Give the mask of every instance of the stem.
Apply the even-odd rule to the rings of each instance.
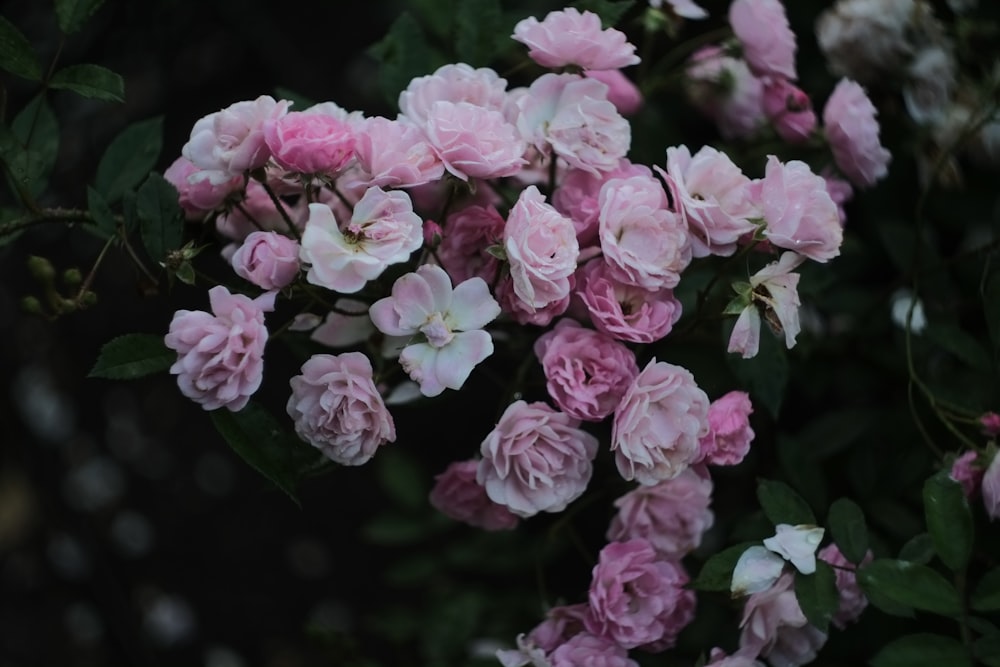
[[[32,226],[44,224],[73,224],[77,223],[96,224],[89,212],[79,209],[37,209],[33,211],[34,214],[27,217],[14,220],[0,226],[0,237],[15,233],[21,230]]]
[[[299,231],[286,210],[284,204],[269,185],[263,181],[259,181],[262,187],[268,195],[272,202],[275,206],[285,223],[288,229],[297,241],[301,242],[302,238]]]
[[[242,202],[234,202],[234,207],[259,231],[266,231],[257,219],[243,206]]]
[[[79,305],[83,296],[89,289],[95,278],[97,271],[104,259],[108,251],[115,239],[113,236],[108,238],[101,250],[93,265],[81,284],[73,300]]]

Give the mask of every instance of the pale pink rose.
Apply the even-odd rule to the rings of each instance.
[[[783,336],[788,350],[795,346],[797,336],[801,329],[798,310],[800,305],[797,289],[799,275],[793,272],[804,260],[804,256],[791,252],[784,252],[778,261],[771,263],[750,277],[751,301],[740,314],[729,341],[728,352],[741,354],[743,358],[751,358],[757,354],[759,347],[760,314],[762,310],[768,325],[777,336]]]
[[[347,124],[353,130],[357,130],[360,125],[364,120],[364,114],[360,111],[348,111],[336,103],[331,101],[317,103],[303,110],[303,113],[312,114],[319,114],[329,116]]]
[[[440,266],[424,264],[397,279],[392,287],[391,296],[375,301],[368,312],[375,327],[387,335],[411,337],[412,342],[400,352],[399,362],[411,379],[419,384],[421,393],[427,396],[435,396],[443,392],[445,388],[460,389],[475,366],[492,354],[494,349],[491,335],[482,329],[500,314],[500,307],[490,294],[488,286],[481,278],[473,277],[453,287],[448,274]]]
[[[509,405],[494,428],[481,445],[481,459],[477,473],[477,482],[484,487],[491,500],[508,508],[515,514],[527,518],[539,512],[559,512],[583,493],[592,475],[592,463],[598,448],[598,438],[578,428],[580,421],[539,402],[530,403],[520,400]]]
[[[832,543],[818,552],[818,558],[833,566],[833,570],[835,574],[839,600],[838,608],[831,621],[837,628],[842,629],[857,620],[868,604],[868,599],[857,582],[856,573],[856,566],[845,558],[835,544]],[[860,564],[864,565],[872,561],[874,557],[870,549]]]
[[[500,663],[502,667],[524,667],[528,666],[535,667],[551,667],[546,655],[546,651],[535,645],[531,639],[521,633],[516,637],[516,649],[500,649],[495,652],[495,656]]]
[[[592,78],[602,82],[608,87],[607,98],[622,116],[631,116],[637,113],[642,107],[644,99],[641,92],[637,86],[618,69],[609,70],[589,70],[584,72],[585,77]]]
[[[817,119],[809,97],[806,93],[786,79],[780,78],[765,81],[763,107],[776,132],[781,138],[790,143],[802,143],[809,139],[817,126]]]
[[[730,24],[742,47],[744,57],[752,71],[758,76],[780,76],[792,80],[796,79],[795,59],[796,47],[796,37],[789,25],[784,6],[780,0],[733,0],[729,8],[728,16]]]
[[[263,134],[273,160],[281,167],[290,172],[313,175],[317,174],[332,177],[345,167],[354,155],[355,138],[350,126],[345,122],[326,114],[297,112],[293,111],[276,118],[270,118],[263,123]]]
[[[503,240],[515,294],[531,309],[540,309],[556,301],[567,298],[570,292],[570,279],[576,268],[579,249],[572,221],[558,213],[545,199],[536,186],[529,186],[521,192],[515,205],[510,209],[504,232]]]
[[[727,343],[727,352],[741,354],[742,358],[747,359],[755,357],[759,350],[761,317],[757,307],[752,304],[741,310]]]
[[[750,196],[750,180],[726,154],[710,146],[705,146],[692,156],[687,146],[667,147],[666,180],[672,185],[689,230],[693,257],[712,255],[730,256],[735,252],[739,239],[757,228],[751,219],[758,215]]]
[[[740,626],[742,630],[739,654],[749,657],[761,656],[767,658],[770,664],[791,667],[798,667],[814,660],[818,651],[826,641],[827,635],[808,622],[800,607],[794,592],[794,573],[786,573],[779,578],[771,588],[749,596],[746,602]]]
[[[794,251],[819,262],[825,262],[839,255],[843,234],[836,205],[827,190],[825,180],[814,173],[806,163],[797,160],[781,163],[776,156],[769,155],[764,178],[752,184],[752,195],[766,223],[764,235],[773,245]]]
[[[549,653],[572,637],[584,631],[584,620],[589,612],[589,605],[585,603],[570,605],[558,605],[549,609],[544,620],[528,634],[528,638],[538,647]]]
[[[648,540],[637,538],[622,542],[611,542],[600,551],[598,564],[593,568],[589,594],[590,613],[585,619],[586,629],[593,634],[605,637],[628,649],[640,647],[657,652],[674,645],[679,631],[694,619],[695,597],[694,591],[684,589],[689,578],[680,563],[660,558]]]
[[[514,126],[506,120],[501,112],[466,102],[457,103],[442,101],[432,104],[423,127],[428,142],[442,162],[447,171],[462,180],[473,178],[486,179],[510,176],[517,173],[526,163],[523,157],[527,146]]]
[[[264,322],[264,312],[273,311],[275,292],[267,292],[252,300],[244,295],[232,294],[223,286],[216,286],[208,291],[212,312],[180,310],[175,312],[164,340],[165,345],[178,353],[178,359],[170,368],[170,373],[176,375],[181,394],[200,404],[206,411],[224,407],[233,412],[241,410],[260,386],[262,378],[264,349],[268,338],[268,332]]]
[[[437,475],[429,497],[431,505],[450,518],[472,526],[492,531],[514,529],[519,522],[519,518],[506,508],[491,501],[483,488],[476,482],[477,460],[452,462],[442,473]]]
[[[638,663],[629,658],[627,649],[606,638],[583,632],[572,637],[555,649],[548,657],[551,667],[639,667]]]
[[[287,412],[294,422],[295,431],[301,439],[320,450],[325,456],[342,465],[355,466],[364,464],[374,456],[378,448],[396,438],[394,422],[373,382],[373,369],[367,356],[359,352],[348,352],[338,355],[320,354],[312,356],[301,368],[301,374],[290,378],[292,393],[286,406]]]
[[[990,411],[983,414],[979,417],[979,421],[983,434],[989,437],[994,438],[1000,435],[1000,414]]]
[[[992,521],[1000,516],[1000,455],[994,455],[991,461],[984,471],[981,483],[981,490],[983,503],[987,513]]]
[[[503,109],[506,101],[506,81],[490,68],[474,68],[464,63],[442,65],[432,74],[412,79],[405,90],[400,93],[398,103],[401,114],[418,125],[424,125],[435,103],[441,101],[456,103],[465,102],[481,107],[499,111]]]
[[[184,157],[179,157],[166,170],[163,175],[166,180],[173,185],[178,192],[180,205],[184,212],[187,220],[202,220],[207,214],[223,205],[230,196],[243,188],[243,178],[238,175],[214,184],[210,179],[199,177],[200,169]]]
[[[652,171],[644,165],[631,163],[628,159],[622,157],[616,167],[610,171],[595,173],[591,171],[577,168],[568,169],[558,181],[557,186],[552,196],[552,204],[559,212],[573,220],[580,248],[596,242],[598,233],[599,198],[600,190],[604,183],[613,178],[626,178],[632,176],[652,176]]]
[[[265,290],[282,289],[293,282],[299,271],[299,244],[294,240],[274,232],[258,232],[250,233],[231,258],[231,263],[237,275]]]
[[[709,433],[700,440],[700,459],[710,465],[738,465],[748,453],[755,434],[749,423],[749,416],[754,411],[747,393],[742,391],[731,391],[711,403],[708,410]]]
[[[968,498],[972,498],[979,489],[983,476],[984,470],[977,465],[978,453],[974,450],[970,450],[956,458],[952,464],[949,475],[954,480],[959,483],[962,487],[964,495]]]
[[[703,8],[691,0],[648,0],[650,6],[654,8],[661,8],[665,2],[669,10],[677,16],[683,18],[695,20],[704,19],[708,17],[708,12]]]
[[[543,327],[548,326],[553,320],[567,312],[571,302],[571,291],[561,298],[550,302],[539,308],[533,307],[522,299],[516,294],[513,280],[509,274],[501,278],[495,289],[496,297],[504,314],[519,324]],[[573,290],[575,286],[575,278],[572,274],[569,278],[569,290]]]
[[[788,561],[800,572],[805,575],[813,574],[816,570],[816,552],[826,529],[812,525],[802,525],[776,524],[776,535],[762,540],[765,547]]]
[[[763,663],[747,657],[738,654],[729,656],[721,649],[717,647],[711,650],[709,657],[709,661],[704,667],[766,667]]]
[[[679,283],[681,273],[691,261],[692,254],[689,238],[682,217],[668,208],[667,196],[659,182],[652,177],[632,177],[625,179],[613,179],[604,184],[600,192],[599,237],[605,261],[611,268],[613,275],[620,281],[650,290],[675,287]]]
[[[253,231],[269,231],[288,232],[288,227],[286,221],[260,183],[252,180],[247,185],[243,198],[216,217],[216,230],[224,237],[237,241],[242,241]],[[292,220],[297,229],[303,229],[309,212],[305,207],[305,198],[301,197],[296,205],[283,204],[284,209]]]
[[[534,345],[534,351],[543,368],[549,395],[560,409],[571,416],[586,421],[600,421],[613,412],[626,388],[638,373],[634,353],[623,344],[599,332],[584,328],[571,319],[562,319],[550,330],[538,337]]]
[[[857,83],[848,79],[841,79],[828,100],[823,111],[823,120],[825,133],[838,168],[858,187],[869,187],[886,176],[891,156],[890,152],[881,145],[879,137],[879,125],[876,119],[877,111],[863,88]]]
[[[608,540],[621,541],[639,537],[647,539],[662,558],[670,560],[679,560],[701,545],[702,535],[714,524],[714,515],[710,508],[713,488],[711,479],[706,470],[693,467],[683,471],[675,478],[661,481],[651,486],[639,486],[613,501],[617,511],[610,524],[606,536]]]
[[[390,265],[406,261],[423,244],[422,221],[413,211],[411,202],[405,191],[385,191],[376,186],[369,189],[355,207],[351,218],[342,231],[329,205],[317,203],[309,204],[309,218],[302,236],[300,256],[302,261],[311,265],[307,275],[308,282],[342,293],[353,293],[362,289],[367,282],[379,276]]]
[[[324,321],[315,328],[310,336],[311,340],[330,347],[349,347],[367,341],[376,330],[368,315],[369,304],[361,301],[345,298],[339,298],[333,304],[337,310],[328,313]]]
[[[608,87],[600,81],[572,74],[558,74],[550,73],[541,76],[532,83],[526,94],[518,98],[516,124],[522,136],[543,153],[553,152],[570,166],[586,170],[594,174],[615,169],[629,150],[631,139],[631,126],[608,99]]]
[[[241,101],[198,120],[193,127],[189,140],[182,148],[182,155],[202,170],[198,175],[216,184],[227,182],[235,175],[264,166],[271,157],[271,152],[265,141],[263,126],[267,120],[279,118],[287,113],[289,101],[275,101],[271,96],[263,95],[252,101]]]
[[[499,263],[496,257],[487,252],[488,247],[502,244],[503,240],[505,221],[493,206],[482,206],[475,205],[464,207],[448,216],[443,229],[441,242],[436,254],[441,264],[457,284],[474,276],[480,277],[490,284],[494,281],[499,269]]]
[[[686,71],[685,90],[692,103],[715,122],[723,139],[744,139],[753,137],[767,122],[763,107],[763,83],[750,70],[745,61],[728,56],[721,48],[712,46],[700,49],[693,54],[687,65]]]
[[[381,117],[373,117],[365,120],[357,133],[355,151],[363,181],[368,186],[377,186],[385,188],[407,188],[438,180],[444,175],[444,165],[427,142],[421,129],[405,119],[392,120]]]
[[[611,446],[619,472],[625,480],[635,480],[644,485],[653,485],[660,481],[676,477],[697,459],[699,452],[698,440],[707,433],[708,398],[697,385],[691,373],[684,368],[664,362],[657,362],[654,357],[634,380],[615,411],[612,429]]]
[[[600,16],[590,11],[582,12],[570,7],[565,9],[551,12],[540,22],[534,17],[523,19],[515,25],[513,39],[529,47],[529,57],[541,66],[554,69],[574,65],[586,70],[612,70],[639,63],[640,59],[635,53],[635,47],[628,42],[625,34],[613,28],[602,29]]]
[[[591,321],[597,329],[619,340],[641,343],[649,343],[661,339],[669,333],[681,316],[682,306],[670,289],[648,290],[625,283],[615,278],[610,267],[599,257],[583,265],[579,270],[579,281],[576,293],[586,307]]]

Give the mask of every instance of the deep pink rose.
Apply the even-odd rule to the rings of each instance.
[[[361,352],[349,352],[338,355],[320,354],[312,356],[302,367],[300,375],[292,377],[290,381],[292,392],[286,407],[300,438],[318,449],[326,456],[337,463],[348,466],[362,465],[372,458],[381,445],[395,440],[396,436],[393,419],[373,381],[373,370],[369,359]]]
[[[506,508],[491,501],[483,488],[476,481],[476,473],[478,466],[478,460],[452,462],[442,473],[437,475],[429,497],[431,505],[452,519],[490,531],[514,529],[519,522],[519,518]]]
[[[990,438],[994,438],[1000,435],[1000,415],[995,412],[989,411],[982,414],[979,418],[979,423],[983,434]]]
[[[589,11],[581,12],[575,8],[571,8],[550,12],[540,23],[534,16],[521,20],[514,28],[513,39],[529,47],[529,57],[543,67],[556,68],[572,65],[588,70],[612,70],[639,63],[640,59],[635,54],[635,47],[628,42],[625,34],[613,28],[603,29],[599,15]]]
[[[887,174],[891,153],[881,145],[879,137],[879,125],[876,119],[877,111],[864,90],[859,84],[848,79],[842,79],[835,88],[822,112],[825,133],[838,168],[858,187],[870,187]]]
[[[231,196],[243,187],[243,177],[235,176],[215,184],[209,179],[198,176],[201,170],[184,157],[179,157],[167,169],[162,176],[178,190],[179,202],[188,220],[196,220],[204,218],[208,213],[221,206]]]
[[[299,244],[294,240],[275,232],[258,231],[250,233],[231,259],[236,274],[265,290],[272,290],[284,288],[293,282],[299,271]]]
[[[818,558],[833,566],[833,570],[835,574],[839,600],[838,608],[831,621],[837,628],[842,629],[857,620],[868,604],[868,599],[857,582],[856,573],[856,566],[845,558],[836,545],[832,543],[817,553]],[[861,565],[865,565],[873,560],[874,556],[870,550],[863,559]]]
[[[796,79],[795,59],[796,47],[796,37],[789,25],[784,6],[780,0],[733,0],[729,8],[729,21],[733,30],[743,49],[743,56],[756,76],[780,76],[792,80]]]
[[[333,176],[346,166],[354,156],[355,136],[349,124],[330,115],[292,111],[278,118],[271,118],[262,123],[265,140],[275,162],[281,167],[291,172],[306,174],[318,174]]]
[[[587,631],[611,640],[626,648],[642,647],[656,651],[664,650],[674,644],[679,633],[694,617],[695,603],[694,591],[683,589],[689,578],[678,562],[660,559],[648,540],[638,538],[622,542],[611,542],[600,551],[598,564],[593,568],[589,596],[590,614],[584,619]]]
[[[794,591],[794,573],[785,573],[768,589],[752,595],[746,600],[741,625],[742,629],[739,654],[754,657],[759,656],[767,658],[772,665],[801,666],[815,659],[818,651],[826,641],[827,635],[810,624],[801,610]]]
[[[576,293],[586,307],[592,322],[597,329],[619,340],[641,343],[651,343],[666,336],[681,316],[682,306],[670,289],[649,290],[624,283],[615,278],[610,267],[599,257],[588,262],[578,270],[579,279]]]
[[[621,343],[602,333],[584,328],[572,319],[562,319],[550,330],[540,336],[534,344],[534,351],[542,365],[546,378],[549,395],[560,409],[571,416],[586,421],[600,421],[613,412],[626,388],[638,373],[634,353]]]
[[[445,170],[462,180],[473,178],[486,179],[513,176],[527,163],[523,156],[527,147],[514,126],[508,122],[500,111],[464,102],[439,101],[430,106],[423,128],[429,143],[443,163]]]
[[[208,291],[212,312],[180,310],[175,312],[164,340],[166,346],[178,353],[178,360],[170,367],[170,373],[178,376],[177,381],[182,394],[198,403],[207,411],[224,407],[234,412],[241,410],[260,386],[263,368],[262,358],[268,334],[264,321],[264,313],[273,310],[275,292],[268,292],[252,300],[244,295],[232,294],[223,286],[217,286]]]
[[[741,391],[731,391],[711,403],[708,410],[709,433],[700,440],[700,460],[713,465],[735,465],[741,462],[749,451],[750,446],[755,434],[749,423],[749,416],[753,411],[748,393]]]
[[[575,635],[555,649],[548,657],[551,667],[638,667],[638,663],[628,657],[627,649],[606,638],[584,632]]]
[[[589,606],[585,603],[570,605],[558,605],[549,609],[544,620],[528,634],[528,639],[548,654],[572,637],[584,631],[584,620],[589,612]]]
[[[571,293],[567,293],[564,297],[550,302],[541,308],[536,308],[524,301],[516,294],[511,276],[509,274],[501,278],[495,289],[496,298],[501,306],[503,313],[519,324],[543,327],[547,326],[558,317],[566,313],[571,303]],[[573,274],[568,279],[569,289],[572,290],[575,286],[575,280]]]
[[[949,476],[961,485],[965,496],[970,499],[979,489],[981,484],[984,471],[978,464],[979,454],[974,450],[969,450],[956,458],[953,463],[950,470]]]
[[[817,119],[808,95],[785,78],[771,80],[765,83],[763,104],[765,112],[779,136],[790,143],[801,143],[809,139],[817,125]]]
[[[654,357],[629,386],[614,414],[611,449],[615,452],[616,465],[622,477],[628,480],[634,479],[645,485],[652,485],[662,480],[674,478],[696,460],[699,454],[699,441],[708,431],[707,415],[709,403],[707,396],[697,385],[692,374],[687,369],[664,362],[657,362]]]
[[[508,406],[495,427],[481,445],[482,458],[477,471],[477,482],[483,486],[491,500],[508,508],[518,516],[529,517],[539,512],[559,512],[583,493],[592,474],[592,461],[599,445],[596,437],[578,428],[579,421],[540,402],[530,403],[520,400]]]
[[[474,206],[465,207],[449,215],[442,231],[442,239],[437,251],[437,258],[456,284],[475,276],[482,278],[489,284],[493,282],[499,269],[499,263],[496,257],[487,252],[487,247],[502,244],[505,222],[494,206]]]

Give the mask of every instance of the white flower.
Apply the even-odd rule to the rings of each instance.
[[[730,590],[734,597],[754,594],[766,590],[771,587],[780,576],[784,567],[784,560],[781,556],[762,546],[753,546],[744,551],[734,568]]]
[[[799,572],[806,575],[814,573],[816,569],[816,562],[815,553],[823,537],[825,530],[819,527],[810,525],[801,525],[777,524],[775,536],[768,538],[763,541],[765,547],[792,563]]]

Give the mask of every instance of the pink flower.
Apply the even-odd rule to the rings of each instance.
[[[804,257],[791,252],[784,252],[777,262],[772,262],[750,277],[750,301],[740,313],[728,343],[728,352],[741,354],[744,359],[755,357],[759,348],[760,313],[762,309],[767,322],[776,335],[784,337],[787,349],[794,347],[800,328],[798,310],[800,303],[797,290],[799,275],[791,272],[804,261]]]
[[[351,466],[362,465],[372,458],[379,447],[388,442],[393,442],[396,436],[394,422],[373,382],[371,363],[362,352],[350,352],[339,355],[319,354],[311,357],[301,368],[301,374],[290,378],[292,393],[286,407],[289,416],[293,419],[296,432],[301,439],[320,450],[325,456],[342,465]]]
[[[367,282],[379,276],[389,265],[406,261],[423,243],[421,219],[413,212],[411,202],[405,191],[384,191],[378,187],[371,187],[355,206],[351,219],[342,231],[329,205],[315,203],[309,204],[309,219],[302,237],[301,260],[311,265],[307,277],[308,282],[342,293],[353,293],[362,289]]]
[[[764,179],[754,182],[752,193],[766,223],[764,234],[769,241],[776,246],[795,251],[818,262],[825,262],[839,255],[843,234],[836,205],[830,196],[823,178],[813,173],[808,164],[795,160],[783,164],[772,154],[768,159]]]
[[[763,106],[763,83],[750,70],[745,61],[728,56],[718,47],[704,47],[693,54],[687,65],[685,87],[688,97],[697,108],[714,120],[722,137],[726,139],[749,138],[756,134],[766,121]]]
[[[182,148],[182,155],[202,170],[200,176],[217,185],[228,181],[235,175],[264,166],[272,155],[265,141],[263,127],[266,121],[279,118],[287,113],[288,101],[277,102],[271,96],[263,95],[252,101],[242,101],[199,119],[192,129],[189,141]]]
[[[551,653],[556,648],[584,630],[584,621],[589,611],[589,606],[585,603],[569,605],[558,605],[550,608],[546,614],[546,618],[529,633],[528,638],[547,653]]]
[[[624,283],[614,277],[612,270],[601,258],[595,258],[579,269],[579,285],[576,292],[588,310],[591,321],[598,330],[618,340],[641,343],[651,343],[666,336],[681,316],[682,306],[670,289],[649,290]]]
[[[507,97],[506,88],[507,82],[490,68],[475,68],[463,63],[443,65],[432,74],[414,78],[400,94],[398,103],[401,114],[407,119],[421,126],[425,124],[435,102],[444,101],[455,103],[465,102],[481,107],[498,111],[502,110]]]
[[[793,589],[794,574],[786,573],[779,578],[771,588],[749,596],[746,602],[741,623],[740,654],[748,657],[765,656],[771,664],[792,667],[803,665],[815,659],[818,651],[826,641],[827,635],[808,623],[799,605]]]
[[[990,438],[994,438],[1000,435],[1000,416],[995,412],[989,411],[984,413],[979,417],[979,421],[983,434]]]
[[[701,543],[702,535],[714,524],[714,515],[710,509],[713,487],[711,478],[703,468],[688,468],[672,479],[660,481],[651,486],[639,486],[613,501],[617,511],[606,533],[607,540],[624,541],[634,538],[646,538],[662,559],[679,560],[698,547]]]
[[[717,647],[712,649],[709,656],[710,660],[704,667],[765,667],[764,663],[746,657],[738,654],[732,656],[728,656],[719,648]]]
[[[688,265],[692,257],[691,247],[682,217],[669,209],[666,195],[660,183],[651,177],[636,176],[625,179],[612,179],[603,186],[600,193],[599,238],[605,261],[616,278],[623,282],[650,290],[675,287],[680,279],[680,274]]]
[[[839,600],[838,608],[831,621],[837,628],[842,629],[857,620],[868,604],[868,600],[857,582],[856,573],[856,566],[846,559],[835,544],[832,543],[818,552],[818,558],[834,566],[833,570],[835,574]],[[872,561],[874,557],[870,549],[860,564],[866,564]]]
[[[438,101],[431,106],[423,127],[429,143],[443,163],[445,170],[462,180],[473,178],[488,179],[515,175],[527,163],[523,156],[527,147],[514,126],[508,122],[500,111],[464,102]]]
[[[504,232],[504,244],[515,294],[532,309],[539,309],[567,297],[570,290],[570,278],[575,270],[579,249],[572,221],[558,213],[545,199],[535,186],[530,186],[523,190],[514,206],[510,209]]]
[[[635,54],[635,47],[628,42],[625,34],[613,28],[603,29],[599,15],[589,11],[581,12],[573,7],[551,12],[540,22],[534,17],[525,18],[516,24],[512,38],[528,46],[530,58],[543,67],[560,68],[569,65],[574,65],[586,70],[612,70],[639,63],[640,59]]]
[[[239,207],[233,207],[220,213],[216,219],[216,229],[223,237],[242,242],[251,232],[263,230],[284,232],[288,230],[287,223],[260,183],[252,180],[247,184],[243,199],[239,201]],[[303,229],[308,211],[305,207],[304,196],[295,206],[283,205],[285,211],[291,218],[297,229]]]
[[[201,170],[184,157],[179,157],[167,169],[162,176],[178,190],[179,202],[188,220],[196,220],[204,218],[208,213],[221,206],[232,195],[242,189],[244,179],[240,176],[233,176],[229,179],[214,184],[209,178],[201,177]]]
[[[836,205],[839,219],[842,227],[846,222],[846,213],[843,205],[848,202],[853,198],[853,189],[849,182],[830,174],[828,170],[824,170],[821,174],[825,181],[827,190]]]
[[[992,521],[1000,516],[1000,455],[994,454],[992,459],[986,468],[981,483],[982,500],[987,513]]]
[[[607,98],[622,116],[632,116],[640,110],[643,104],[643,96],[638,87],[618,69],[608,70],[589,70],[584,72],[584,76],[600,81],[608,87]]]
[[[619,472],[625,480],[635,480],[644,485],[653,485],[662,480],[674,478],[695,461],[699,453],[699,439],[707,433],[708,398],[695,382],[691,373],[684,368],[664,362],[657,362],[654,357],[640,373],[629,387],[615,411],[612,430],[611,446]]]
[[[165,345],[178,353],[178,359],[170,368],[170,373],[176,375],[181,393],[199,404],[207,411],[224,407],[234,412],[241,410],[261,385],[263,366],[262,358],[268,335],[263,313],[273,311],[275,292],[268,292],[252,300],[244,295],[232,294],[223,286],[217,286],[208,291],[212,312],[180,310],[175,312],[164,340]]]
[[[551,302],[540,308],[536,308],[524,301],[515,293],[513,280],[509,274],[501,278],[495,290],[496,297],[501,306],[502,311],[518,324],[544,327],[549,325],[553,320],[566,312],[571,302],[571,295],[569,291],[564,297]],[[572,274],[569,279],[569,290],[573,289],[576,283]]]
[[[481,278],[473,277],[453,288],[447,273],[437,265],[421,265],[416,271],[402,276],[393,283],[391,295],[372,304],[369,314],[376,327],[385,334],[392,336],[411,337],[412,343],[407,345],[400,354],[399,361],[405,372],[420,385],[420,391],[426,396],[435,396],[443,392],[445,388],[460,389],[475,366],[492,354],[494,348],[490,334],[481,329],[500,314],[500,306],[492,297],[486,284]]]
[[[435,477],[435,483],[429,495],[430,504],[450,518],[477,527],[492,531],[514,529],[519,522],[519,518],[506,508],[491,501],[483,488],[476,482],[477,460],[452,462],[442,473]]]
[[[437,251],[437,258],[456,284],[477,275],[488,283],[492,283],[499,269],[498,259],[486,251],[488,247],[502,243],[505,221],[493,206],[474,206],[465,207],[449,215],[445,223],[441,243]]]
[[[360,168],[365,177],[366,185],[387,188],[403,188],[412,187],[440,179],[444,173],[444,165],[427,142],[421,129],[407,120],[391,120],[380,117],[373,117],[365,120],[356,136],[357,140],[355,150]]]
[[[548,657],[551,667],[639,667],[638,663],[628,658],[627,649],[608,639],[584,632],[574,636],[556,648]]]
[[[559,512],[583,493],[592,474],[592,460],[597,454],[598,438],[578,428],[579,421],[540,402],[530,403],[520,400],[509,405],[494,428],[481,445],[482,458],[477,471],[477,482],[484,487],[491,500],[507,507],[518,516],[529,517],[539,512]]]
[[[568,169],[559,181],[552,197],[552,204],[559,212],[573,220],[580,248],[591,244],[597,240],[599,207],[599,193],[604,183],[613,178],[635,176],[639,175],[652,176],[651,170],[644,165],[632,163],[623,157],[612,171],[594,173],[588,170],[576,168]]]
[[[549,395],[560,409],[571,416],[586,421],[600,421],[613,412],[626,388],[638,373],[634,353],[622,344],[599,332],[584,328],[571,319],[561,319],[554,328],[538,337],[534,345],[534,351],[542,365],[546,378]]]
[[[622,542],[611,542],[600,551],[598,564],[593,569],[589,594],[590,614],[584,619],[587,631],[611,640],[626,648],[644,647],[648,650],[661,651],[673,645],[679,632],[694,618],[695,596],[693,591],[683,589],[689,578],[678,562],[660,559],[651,544],[645,539],[638,538]]]
[[[274,290],[283,288],[294,282],[299,270],[299,244],[294,240],[274,232],[257,231],[250,233],[232,257],[231,262],[237,275],[265,290]]]
[[[355,137],[349,124],[327,114],[299,112],[293,111],[276,118],[270,118],[262,124],[265,141],[275,162],[281,167],[291,172],[303,174],[319,174],[332,177],[344,168],[354,155]]]
[[[700,458],[710,465],[738,465],[748,453],[755,434],[749,423],[749,416],[753,411],[748,393],[741,391],[731,391],[711,403],[709,407],[707,416],[709,428],[708,434],[700,440]]]
[[[781,76],[791,80],[796,79],[795,59],[796,45],[796,38],[789,25],[783,4],[778,0],[733,0],[729,8],[729,21],[733,30],[743,49],[743,56],[756,76]]]
[[[765,112],[779,136],[790,143],[801,143],[809,139],[817,125],[817,119],[808,95],[785,78],[770,79],[765,83],[763,104]]]
[[[876,119],[877,111],[862,87],[857,83],[848,79],[841,79],[828,100],[823,111],[823,120],[826,136],[838,168],[858,187],[870,187],[886,175],[891,157],[891,153],[881,145],[879,137],[879,125]]]
[[[961,485],[965,496],[970,499],[979,488],[981,483],[984,471],[977,465],[978,453],[974,450],[969,450],[955,459],[952,465],[949,473],[950,477]]]

